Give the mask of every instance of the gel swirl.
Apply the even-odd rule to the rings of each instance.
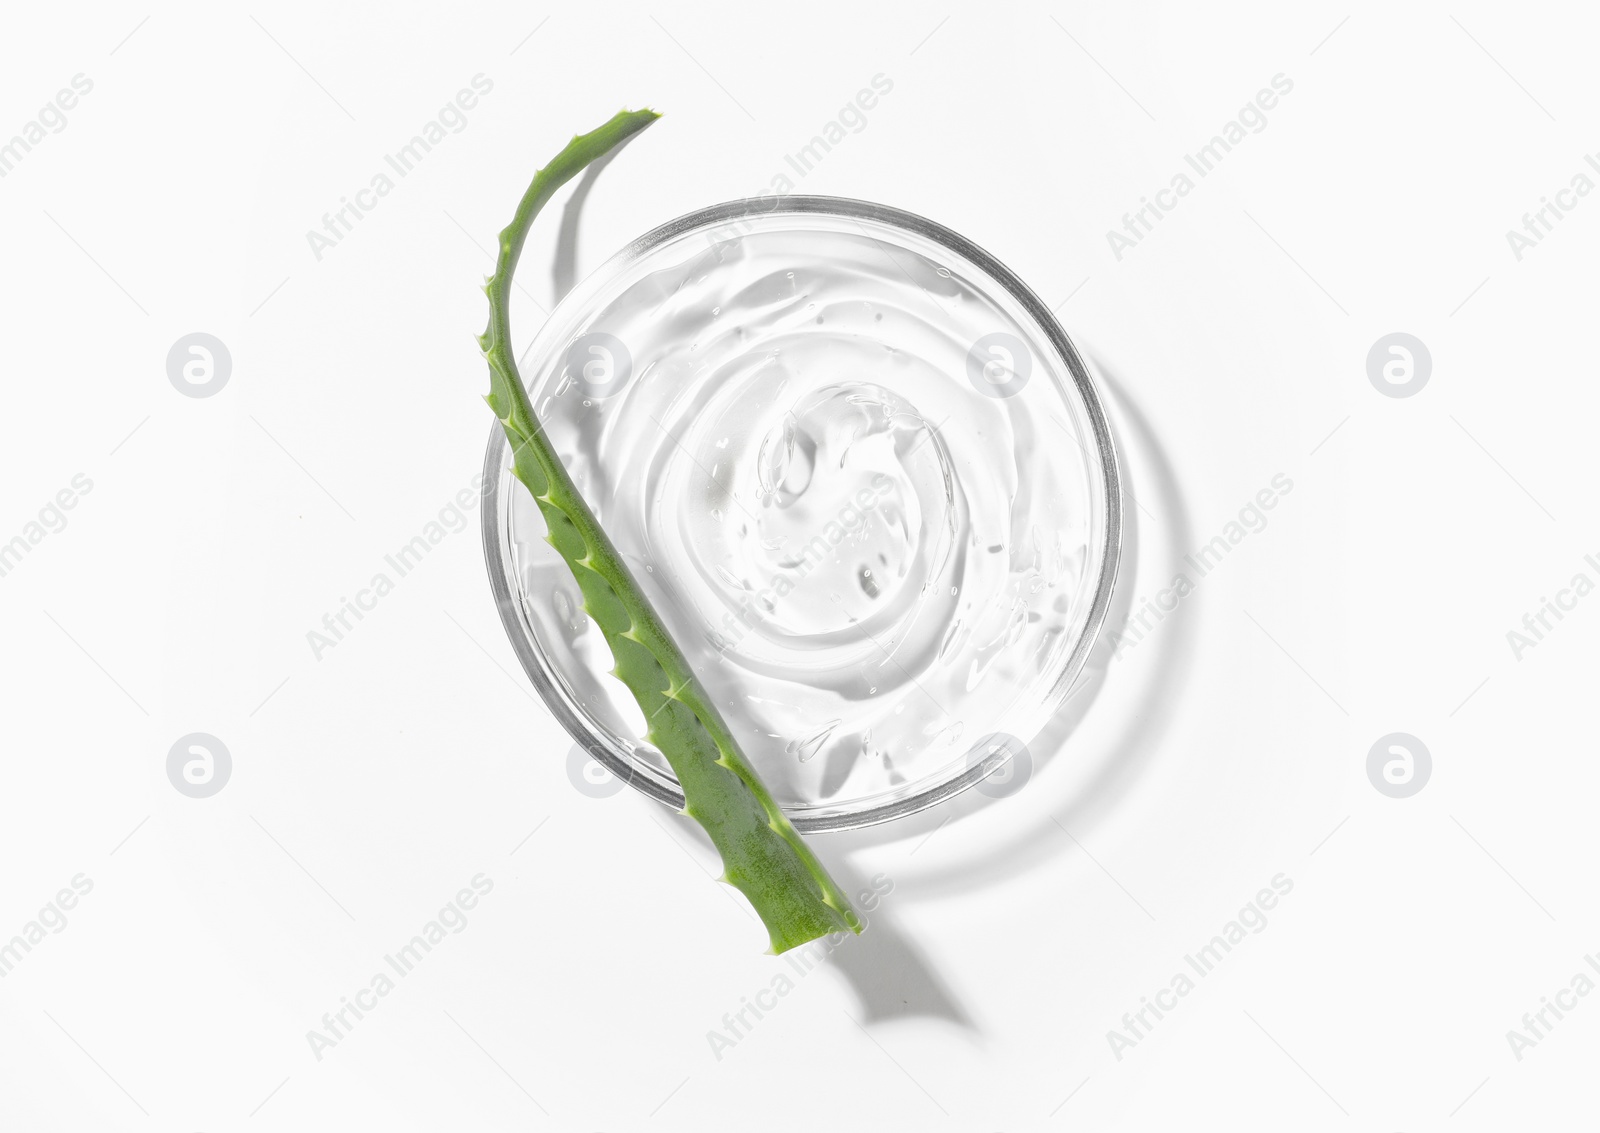
[[[846,218],[787,216],[741,223],[738,231],[694,232],[654,249],[616,278],[579,296],[578,311],[535,343],[533,404],[576,481],[768,785],[785,807],[837,807],[881,799],[966,761],[973,742],[998,731],[1029,739],[1059,701],[1061,669],[1086,620],[1099,569],[1093,518],[1098,479],[1071,378],[1030,321],[993,282],[937,245]],[[537,516],[524,500],[511,517],[521,585],[544,647],[589,715],[626,740],[645,733],[636,705],[612,677],[603,640],[582,614],[576,588],[543,542]]]

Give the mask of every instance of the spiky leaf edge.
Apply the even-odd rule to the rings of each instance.
[[[614,674],[630,689],[650,725],[647,737],[667,758],[686,796],[685,812],[703,825],[724,862],[723,879],[745,894],[768,930],[774,954],[827,934],[862,931],[864,925],[845,895],[773,800],[573,482],[537,420],[513,356],[509,331],[509,290],[517,262],[534,218],[564,183],[660,117],[647,109],[621,112],[595,131],[577,136],[533,178],[510,223],[500,234],[496,270],[484,288],[490,303],[489,325],[478,341],[491,370],[491,393],[485,398],[502,425],[512,449],[515,475],[530,490],[546,521],[549,541],[570,567],[585,599],[584,608],[605,637],[615,662]]]

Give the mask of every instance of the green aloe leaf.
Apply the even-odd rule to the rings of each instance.
[[[723,859],[724,879],[745,894],[767,927],[775,954],[829,933],[862,931],[863,925],[849,901],[775,803],[568,474],[537,419],[514,359],[510,343],[508,301],[513,274],[533,219],[561,185],[657,119],[655,111],[622,111],[600,128],[575,138],[543,169],[536,173],[509,226],[500,233],[496,272],[484,288],[490,300],[489,327],[478,340],[491,369],[491,392],[486,399],[501,423],[512,449],[516,476],[532,494],[548,526],[548,540],[568,564],[584,596],[585,610],[604,635],[615,661],[614,673],[630,689],[650,726],[646,737],[665,755],[686,797],[685,812],[703,826]]]

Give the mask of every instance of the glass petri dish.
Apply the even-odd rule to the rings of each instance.
[[[520,362],[537,415],[580,489],[776,799],[799,831],[843,830],[888,821],[942,802],[996,772],[1041,730],[1075,683],[1106,615],[1116,577],[1122,526],[1116,452],[1102,403],[1082,359],[1047,307],[1005,266],[959,234],[903,210],[842,198],[790,196],[729,202],[681,217],[635,240],[564,297]],[[558,722],[606,770],[662,803],[681,808],[684,796],[627,689],[610,674],[611,658],[529,494],[513,477],[505,438],[496,423],[486,452],[483,536],[491,588],[515,653]]]

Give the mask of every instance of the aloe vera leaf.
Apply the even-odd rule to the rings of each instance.
[[[561,185],[659,117],[653,110],[623,111],[594,132],[577,136],[533,178],[510,224],[500,234],[496,271],[484,287],[490,302],[490,324],[478,341],[490,368],[491,391],[486,400],[499,419],[512,448],[515,474],[532,494],[548,526],[547,539],[568,564],[584,596],[584,608],[606,638],[615,662],[613,673],[630,689],[649,724],[647,739],[665,755],[686,797],[685,812],[703,826],[724,862],[723,878],[746,896],[769,931],[774,954],[829,933],[862,931],[863,925],[850,902],[775,803],[568,474],[537,419],[517,367],[510,344],[508,301],[512,277],[533,219]]]

